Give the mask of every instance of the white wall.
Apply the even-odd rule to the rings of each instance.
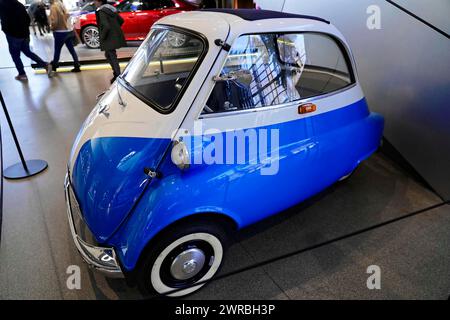
[[[371,109],[384,115],[386,120],[385,136],[441,196],[450,200],[450,40],[383,0],[290,0],[282,1],[256,0],[263,9],[281,10],[294,13],[319,16],[331,21],[345,36],[349,42],[356,59],[358,74]],[[419,0],[397,0],[398,3],[447,32],[450,32],[450,0],[423,1]],[[370,5],[377,5],[381,10],[381,30],[368,30],[366,23],[369,16],[366,11]]]

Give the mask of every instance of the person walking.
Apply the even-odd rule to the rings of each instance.
[[[31,4],[29,6],[27,11],[30,17],[30,24],[33,30],[35,36],[37,35],[36,30],[36,22],[34,16],[39,3],[38,0],[33,0]],[[42,33],[41,34],[42,36]]]
[[[95,0],[94,3],[97,8],[96,13],[96,19],[99,30],[100,49],[105,52],[105,57],[113,69],[113,77],[110,81],[111,85],[121,73],[116,50],[121,47],[126,46],[125,38],[121,26],[124,21],[118,13],[117,9],[111,5],[107,4],[107,0]]]
[[[38,27],[39,33],[40,31],[41,36],[46,33],[49,32],[49,26],[48,19],[46,13],[45,4],[41,1],[40,1],[37,6],[34,12],[34,20],[36,23]]]
[[[8,44],[10,54],[16,67],[18,74],[15,78],[17,80],[24,81],[28,80],[24,67],[20,57],[21,52],[37,63],[38,67],[47,69],[49,64],[40,58],[39,56],[32,52],[29,46],[30,38],[29,40],[30,34],[29,28],[30,24],[30,18],[23,4],[16,0],[0,0],[0,18],[3,32],[5,33]]]
[[[49,66],[48,71],[48,76],[52,77],[55,73],[59,65],[59,61],[62,47],[65,44],[73,59],[74,63],[74,67],[70,72],[80,72],[80,65],[78,57],[73,45],[74,37],[75,36],[70,21],[69,23],[70,16],[63,4],[60,0],[51,0],[50,14],[49,17],[50,27],[53,32],[54,40],[54,55],[53,60]]]

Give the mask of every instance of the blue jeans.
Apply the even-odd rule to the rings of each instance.
[[[38,56],[30,50],[29,43],[29,38],[17,38],[7,35],[6,36],[7,40],[10,54],[20,75],[24,75],[25,73],[24,66],[21,60],[20,55],[22,51],[27,57],[28,57],[37,63],[38,67],[42,68],[46,67],[47,63],[45,62]]]
[[[77,69],[80,65],[77,54],[74,48],[71,35],[72,35],[72,31],[68,31],[66,32],[53,32],[54,40],[54,55],[53,59],[52,64],[53,69],[56,70],[58,66],[62,47],[65,44],[71,55],[74,61],[74,65]]]

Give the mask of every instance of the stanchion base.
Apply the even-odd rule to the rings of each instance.
[[[15,164],[9,167],[4,170],[3,175],[6,179],[20,179],[30,177],[35,175],[45,170],[48,166],[47,162],[43,160],[33,159],[35,160],[29,160],[25,162],[28,168],[28,171],[25,170],[21,162]]]

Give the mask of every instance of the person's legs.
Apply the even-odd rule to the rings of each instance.
[[[61,50],[65,40],[66,34],[65,32],[53,32],[54,38],[54,54],[52,63],[52,67],[55,72],[58,67],[58,65],[60,57]]]
[[[30,17],[31,22],[30,23],[31,26],[35,36],[36,34],[36,23],[35,19]]]
[[[45,61],[44,61],[38,56],[30,50],[29,43],[29,39],[24,39],[24,40],[21,45],[21,51],[28,57],[37,63],[38,67],[45,68],[46,68],[47,64]]]
[[[45,35],[42,33],[45,33],[45,30],[43,24],[40,22],[38,22],[37,25],[38,25],[38,29],[40,33],[41,36]]]
[[[113,70],[113,77],[114,75],[112,82],[120,75],[120,69],[119,62],[118,62],[116,50],[112,49],[114,50],[105,50],[105,56],[107,60],[111,66]]]
[[[23,64],[20,57],[21,47],[21,43],[25,40],[23,39],[17,38],[6,35],[7,40],[9,48],[9,51],[17,70],[20,76],[21,75],[25,75],[25,72]]]
[[[65,40],[65,44],[69,51],[74,61],[74,69],[71,71],[78,72],[80,69],[80,65],[77,54],[73,45],[73,40],[70,34],[68,34]]]

